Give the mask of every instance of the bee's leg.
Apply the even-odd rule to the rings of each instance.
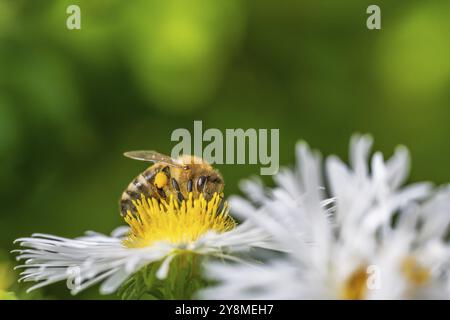
[[[193,191],[193,184],[192,179],[189,179],[187,183],[187,192],[189,193]]]
[[[201,175],[197,180],[196,184],[196,188],[199,193],[202,193],[205,198],[206,198],[205,189],[206,185],[207,177],[203,175]]]
[[[165,173],[170,179],[171,176],[170,170],[169,166],[165,166],[161,171]]]
[[[182,195],[178,182],[177,183],[176,179],[172,178],[171,180],[172,186],[175,190],[177,193],[178,201],[181,203],[184,199],[183,195]]]
[[[223,198],[221,198],[217,211],[217,214],[220,214],[224,208],[225,204],[225,202]]]
[[[218,194],[218,195],[220,199],[220,200],[217,210],[217,214],[219,214],[223,211],[225,207],[227,202],[226,202],[224,198],[224,194],[222,192]]]
[[[157,188],[158,195],[159,195],[161,199],[166,199],[166,194],[162,188],[160,189],[161,188]]]

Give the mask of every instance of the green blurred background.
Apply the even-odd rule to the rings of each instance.
[[[0,261],[14,263],[10,252],[14,238],[41,231],[74,238],[89,229],[107,233],[122,223],[118,213],[117,199],[131,179],[145,168],[145,164],[123,158],[122,152],[134,149],[154,149],[169,154],[174,144],[169,138],[175,128],[193,129],[193,120],[203,120],[203,128],[280,128],[280,163],[286,166],[294,161],[294,144],[300,137],[326,154],[334,153],[346,158],[349,136],[356,131],[373,133],[377,148],[389,154],[399,142],[410,147],[413,159],[412,181],[429,180],[440,183],[450,180],[449,120],[450,116],[450,1],[369,1],[361,0],[331,1],[197,0],[134,1],[104,0],[0,0],[0,192],[2,207],[0,213]],[[259,173],[259,165],[220,165],[226,181],[226,194],[239,192],[237,185],[240,179]],[[52,286],[30,295],[23,294],[25,286],[11,285],[21,298],[72,298],[63,285]],[[382,30],[368,30],[366,9],[371,3],[381,6]],[[68,30],[66,9],[71,3],[81,6],[81,30]],[[95,286],[74,298],[116,298],[99,296]]]

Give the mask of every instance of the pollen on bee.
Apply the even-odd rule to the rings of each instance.
[[[167,185],[168,182],[168,178],[166,174],[162,172],[158,172],[155,177],[154,183],[156,187],[160,189]]]

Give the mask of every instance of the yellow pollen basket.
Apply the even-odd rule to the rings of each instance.
[[[155,177],[154,183],[156,187],[160,189],[167,185],[168,182],[168,178],[166,174],[162,172],[158,172]]]
[[[154,198],[145,198],[143,195],[141,200],[133,201],[137,211],[135,216],[129,211],[124,218],[130,227],[130,231],[128,236],[123,242],[125,246],[132,248],[139,248],[149,246],[156,242],[163,241],[175,244],[189,244],[194,242],[201,236],[210,231],[221,233],[231,230],[235,227],[236,223],[228,213],[229,209],[227,203],[224,204],[223,209],[219,209],[221,198],[216,192],[208,203],[201,194],[199,198],[193,199],[192,193],[189,193],[188,200],[183,200],[180,204],[172,195],[168,202],[162,200],[159,202]]]

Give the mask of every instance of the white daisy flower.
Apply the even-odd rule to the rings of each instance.
[[[286,255],[272,259],[267,265],[219,264],[211,263],[206,270],[210,277],[220,281],[218,286],[204,290],[200,297],[219,299],[371,299],[450,298],[448,271],[450,247],[446,240],[450,218],[450,187],[433,191],[429,183],[420,183],[402,187],[409,173],[409,156],[405,147],[399,147],[392,158],[385,162],[381,153],[375,153],[368,163],[372,141],[369,136],[353,136],[350,148],[350,168],[333,155],[326,160],[325,180],[322,179],[322,169],[320,156],[310,150],[304,142],[297,145],[297,165],[295,170],[282,170],[275,178],[277,186],[273,189],[265,189],[260,182],[247,181],[242,185],[250,200],[237,197],[230,199],[234,212],[254,223],[272,235],[272,241],[286,250]]]
[[[70,239],[44,234],[34,234],[30,237],[16,240],[24,249],[14,251],[19,253],[17,259],[26,262],[16,268],[24,268],[20,281],[31,281],[38,282],[27,291],[30,291],[60,281],[67,281],[67,286],[74,294],[96,283],[103,282],[100,288],[101,293],[106,294],[114,292],[132,275],[146,266],[157,266],[154,275],[156,279],[165,279],[169,273],[169,266],[173,258],[185,254],[193,256],[206,256],[237,260],[233,253],[248,250],[253,247],[269,247],[266,234],[254,228],[248,223],[237,225],[229,215],[228,205],[219,206],[221,199],[216,193],[208,203],[202,196],[194,200],[191,193],[188,199],[180,204],[172,198],[167,202],[158,203],[155,199],[143,199],[135,203],[137,211],[136,216],[129,212],[125,219],[129,226],[118,228],[109,236],[89,231],[84,237]],[[182,268],[191,266],[178,266]]]

